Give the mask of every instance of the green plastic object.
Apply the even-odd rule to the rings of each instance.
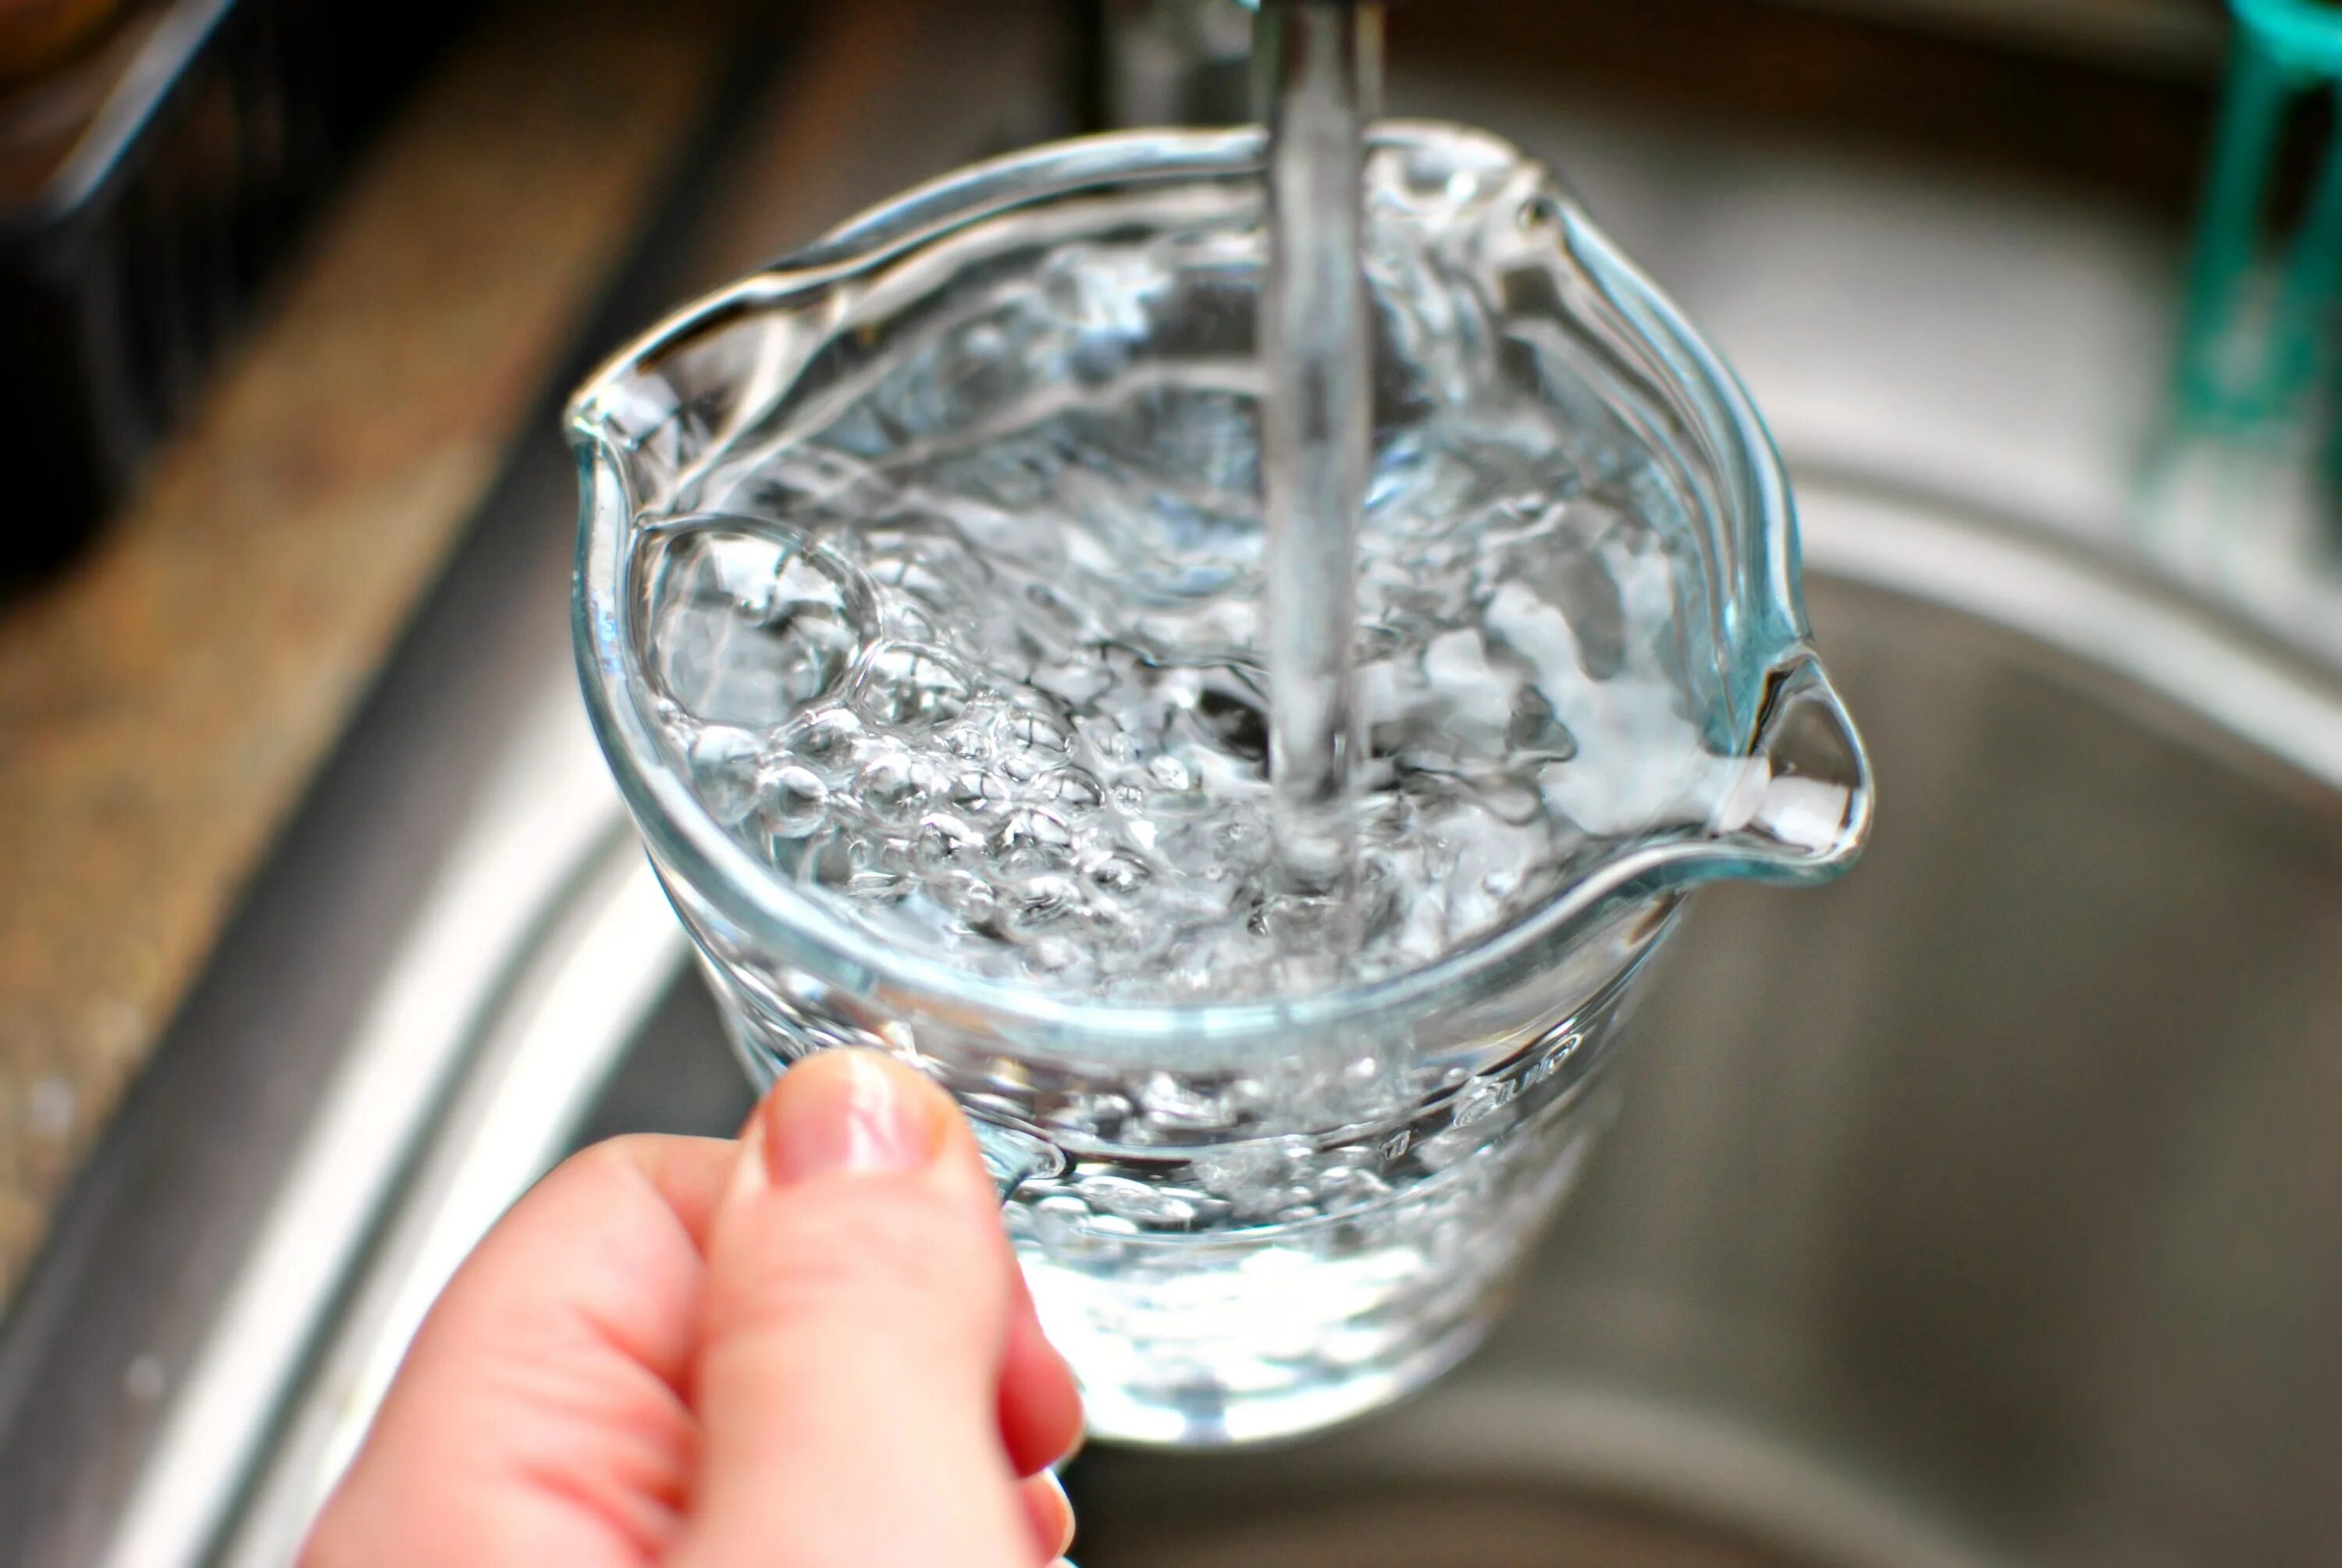
[[[2298,227],[2281,249],[2272,274],[2261,266],[2263,222],[2271,175],[2288,111],[2301,95],[2342,85],[2342,7],[2312,0],[2230,0],[2236,25],[2224,104],[2196,239],[2177,381],[2182,414],[2197,424],[2243,429],[2290,422],[2329,373],[2331,319],[2337,283],[2342,283],[2342,156],[2328,144]]]

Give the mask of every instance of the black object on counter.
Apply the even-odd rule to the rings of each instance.
[[[84,538],[170,423],[242,318],[267,270],[385,106],[470,12],[471,0],[405,0],[395,5],[334,0],[155,0],[120,6],[65,60],[13,63],[21,74],[0,81],[0,447],[7,504],[0,508],[0,577],[55,564]]]

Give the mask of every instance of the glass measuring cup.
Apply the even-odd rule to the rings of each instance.
[[[937,945],[856,914],[851,855],[831,879],[815,850],[774,851],[776,780],[836,764],[823,714],[957,713],[970,693],[918,673],[947,627],[892,574],[862,570],[871,483],[916,466],[922,484],[977,484],[996,505],[1000,476],[938,478],[934,454],[991,451],[1037,401],[1084,408],[1087,441],[1143,495],[1169,494],[1197,464],[1219,465],[1237,500],[1150,533],[1146,508],[1084,521],[1107,564],[1061,569],[1176,605],[1207,602],[1241,644],[1247,602],[1243,384],[1262,257],[1258,132],[1136,132],[1043,147],[946,177],[680,312],[596,373],[569,409],[584,490],[575,632],[589,712],[655,864],[714,978],[744,1061],[761,1081],[811,1050],[864,1044],[906,1056],[948,1085],[976,1122],[1046,1325],[1079,1370],[1101,1435],[1171,1443],[1245,1441],[1306,1430],[1397,1397],[1468,1350],[1603,1119],[1626,1006],[1692,885],[1716,877],[1820,881],[1850,863],[1867,831],[1872,789],[1860,742],[1813,654],[1799,599],[1794,516],[1778,458],[1732,375],[1536,166],[1501,141],[1453,126],[1383,125],[1369,157],[1369,267],[1380,313],[1374,516],[1503,514],[1524,529],[1505,571],[1546,584],[1538,613],[1563,656],[1537,687],[1577,728],[1538,774],[1582,828],[1562,874],[1467,939],[1413,962],[1403,946],[1351,984],[1306,994],[1100,994],[987,968],[982,944]],[[656,595],[682,580],[781,640],[755,644],[745,685],[707,662],[650,656]],[[1423,431],[1489,418],[1530,461],[1432,461]],[[1201,447],[1175,393],[1202,375],[1222,403]],[[1381,610],[1404,602],[1433,551],[1392,556]],[[816,785],[862,812],[874,785],[847,759]],[[1173,393],[1108,396],[1140,371]],[[697,645],[725,645],[736,621],[720,617]],[[1580,767],[1600,736],[1615,766]],[[1058,504],[1059,474],[1032,501]]]

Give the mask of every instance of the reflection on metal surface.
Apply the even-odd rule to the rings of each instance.
[[[419,913],[410,941],[389,962],[325,1104],[238,1273],[234,1289],[169,1407],[157,1444],[158,1458],[130,1498],[105,1562],[125,1568],[172,1560],[175,1543],[205,1538],[246,1473],[316,1328],[333,1310],[353,1257],[404,1183],[416,1144],[427,1135],[442,1095],[469,1070],[477,1017],[509,980],[508,972],[594,843],[608,837],[610,798],[595,754],[580,751],[574,715],[555,708],[515,735],[512,752],[494,774],[501,787],[481,803],[440,886]]]
[[[2342,1388],[2342,1363],[2317,1327],[2342,1301],[2342,1249],[2323,1221],[2342,1184],[2328,1086],[2342,1068],[2342,776],[2329,771],[2342,726],[2342,684],[2301,672],[2213,617],[2066,548],[1915,504],[1810,486],[1816,622],[1868,714],[1888,810],[1862,874],[1781,913],[1727,892],[1705,894],[1638,1026],[1646,1044],[1620,1124],[1496,1339],[1450,1382],[1404,1410],[1308,1444],[1226,1458],[1097,1452],[1076,1475],[1093,1568],[1419,1561],[1427,1543],[1467,1543],[1489,1565],[1545,1563],[1569,1546],[1623,1563],[1911,1565],[2130,1561],[2151,1540],[2178,1563],[2287,1560],[2338,1523],[2342,1447],[2308,1434]],[[496,1026],[515,1041],[566,1034],[614,982],[598,958],[666,927],[650,891],[600,864],[542,925]],[[533,1110],[524,1161],[493,1118],[447,1118],[425,1163],[484,1177],[453,1215],[428,1179],[407,1192],[397,1230],[470,1232],[554,1152],[546,1134],[575,1117],[596,1064],[554,1118],[511,1078],[465,1094]],[[267,1489],[235,1562],[278,1561],[325,1471],[295,1423],[289,1463],[305,1485]],[[447,1253],[385,1246],[364,1296],[419,1301],[444,1273]],[[704,1011],[694,1039],[644,1044],[663,1083],[732,1069]],[[304,1399],[350,1429],[378,1389],[327,1360]],[[338,1339],[383,1365],[406,1320],[363,1317]],[[666,968],[619,965],[633,1014]],[[602,1064],[616,1034],[586,1029],[580,1055]],[[2157,663],[2196,651],[2218,682]],[[675,1124],[652,1097],[621,1115]],[[2260,746],[2253,713],[2285,715]]]
[[[1802,485],[1804,541],[1809,569],[1957,609],[1981,620],[2016,628],[2080,660],[2113,671],[2328,786],[2342,790],[2342,708],[2337,708],[2334,678],[2272,646],[2268,636],[2146,575],[2009,529],[1930,514],[1928,509],[1857,488],[1837,488],[1824,479]]]
[[[2325,1326],[2342,1305],[2342,787],[2319,774],[2342,731],[2342,684],[2303,673],[2153,590],[2043,542],[1815,484],[1812,612],[1872,746],[1885,810],[1859,874],[1777,909],[1724,889],[1702,894],[1636,1024],[1640,1044],[1618,1123],[1496,1339],[1420,1403],[1318,1443],[1228,1463],[1098,1452],[1076,1476],[1093,1568],[1264,1563],[1296,1517],[1473,1522],[1459,1498],[1641,1509],[1643,1544],[1696,1527],[1763,1563],[2317,1562],[2342,1527],[2342,1450],[2322,1415],[2342,1398],[2342,1358]],[[1478,1563],[1547,1563],[1566,1533],[1473,1535]],[[2217,688],[2132,654],[2167,635],[2177,654],[2217,649]],[[2274,695],[2290,725],[2265,750],[2230,719]],[[1396,1523],[1338,1560],[1356,1568],[1411,1562]],[[1887,592],[1837,574],[1896,577]]]
[[[374,1227],[385,1233],[337,1316],[338,1331],[298,1393],[225,1563],[263,1564],[287,1562],[312,1516],[353,1454],[431,1303],[471,1248],[520,1193],[565,1154],[651,1011],[682,974],[687,944],[632,835],[613,819],[606,793],[595,792],[590,820],[603,834],[585,857],[586,870],[537,905],[537,928],[518,947],[521,964],[468,1026],[477,1038],[463,1054],[467,1067],[434,1138],[421,1142],[425,1159]]]
[[[1866,1483],[1842,1454],[1807,1451],[1781,1432],[1746,1425],[1714,1410],[1559,1377],[1497,1382],[1466,1376],[1452,1388],[1436,1392],[1404,1415],[1268,1460],[1265,1474],[1248,1476],[1221,1460],[1179,1462],[1098,1454],[1077,1475],[1086,1518],[1097,1519],[1105,1552],[1086,1553],[1104,1568],[1406,1567],[1429,1560],[1468,1561],[1484,1568],[1581,1562],[1640,1568],[1786,1568],[1791,1564],[1977,1568],[1999,1559],[1909,1503]]]

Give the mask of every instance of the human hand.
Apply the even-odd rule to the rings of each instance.
[[[1073,1521],[1062,1492],[1043,1468],[1075,1446],[1081,1413],[1071,1374],[1043,1337],[1000,1227],[994,1190],[966,1124],[940,1088],[874,1052],[833,1051],[793,1067],[751,1119],[741,1142],[645,1136],[618,1139],[580,1154],[546,1177],[491,1232],[448,1285],[415,1342],[367,1441],[304,1548],[304,1568],[546,1563],[579,1568],[1035,1568],[1065,1551]]]

